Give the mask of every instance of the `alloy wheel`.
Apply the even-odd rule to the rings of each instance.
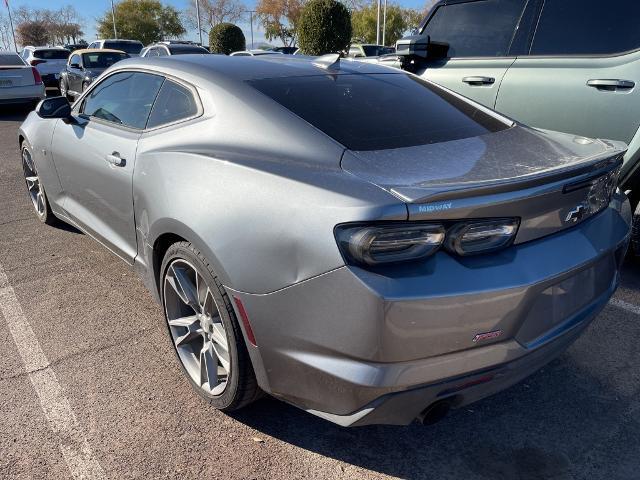
[[[29,195],[36,211],[39,216],[42,217],[46,214],[46,203],[41,186],[37,171],[31,155],[27,148],[23,148],[22,153],[22,157],[23,169]]]
[[[167,268],[163,287],[165,312],[171,336],[180,360],[193,382],[209,395],[218,396],[224,392],[232,367],[230,359],[227,333],[217,305],[210,288],[203,277],[192,264],[182,259],[175,259]]]

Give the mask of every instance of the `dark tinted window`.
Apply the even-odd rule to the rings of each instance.
[[[24,66],[25,64],[20,57],[16,54],[0,54],[0,66]]]
[[[205,49],[201,47],[197,46],[183,45],[174,45],[168,47],[172,55],[189,54],[208,54],[209,52]]]
[[[509,48],[515,29],[524,7],[524,0],[482,0],[472,2],[442,6],[438,8],[424,30],[430,37],[432,41],[449,43],[448,57],[489,57],[504,56],[508,54]]]
[[[263,79],[249,82],[252,86],[273,99],[348,148],[354,150],[371,150],[397,148],[448,141],[480,135],[508,128],[504,123],[476,108],[460,98],[416,77],[401,74],[375,74],[369,75],[347,74]]]
[[[34,57],[40,59],[50,60],[61,59],[67,59],[70,53],[68,50],[58,49],[52,49],[50,50],[38,50],[34,51]]]
[[[144,128],[152,106],[158,92],[164,80],[161,76],[143,73],[121,72],[110,76],[102,81],[93,89],[84,102],[82,110],[84,114],[118,124],[140,129]]]
[[[147,128],[150,128],[191,117],[197,114],[198,110],[197,104],[190,90],[174,82],[167,80],[164,83],[156,99],[147,124]]]
[[[143,47],[142,43],[136,42],[107,41],[109,42],[104,42],[104,49],[111,49],[120,50],[125,52],[129,54],[139,54]]]
[[[121,60],[128,58],[128,55],[124,53],[106,52],[97,52],[93,53],[86,53],[82,55],[84,66],[86,68],[106,69],[115,63]]]
[[[636,0],[623,2],[604,2],[596,0],[546,0],[535,36],[531,51],[533,55],[599,54],[611,54],[624,52],[640,48],[640,36],[638,32],[640,17],[640,1]]]

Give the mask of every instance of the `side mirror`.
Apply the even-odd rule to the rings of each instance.
[[[68,100],[64,97],[54,97],[43,99],[37,106],[35,110],[38,116],[42,118],[71,118],[71,106]]]
[[[76,63],[73,63],[69,64],[70,69],[71,68],[81,69],[83,68],[79,65],[81,64]]]

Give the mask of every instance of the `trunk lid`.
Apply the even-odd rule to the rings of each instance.
[[[0,67],[0,88],[16,87],[34,85],[35,81],[31,67],[23,66],[12,66],[8,67]]]
[[[345,151],[341,165],[344,170],[382,188],[407,203],[409,219],[418,220],[500,217],[519,217],[521,221],[516,242],[528,241],[573,225],[589,216],[567,220],[567,215],[588,199],[593,181],[608,172],[618,168],[626,148],[625,143],[590,139],[562,133],[538,130],[517,125],[503,131],[446,142],[395,149],[372,151]]]

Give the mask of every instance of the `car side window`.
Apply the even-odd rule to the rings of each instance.
[[[167,79],[162,86],[155,102],[147,123],[147,128],[151,128],[195,116],[198,112],[198,105],[192,92],[187,88],[177,83]]]
[[[448,57],[498,57],[507,55],[516,27],[521,16],[525,5],[525,0],[480,0],[439,6],[422,32],[429,35],[432,41],[449,43]]]
[[[81,60],[79,55],[72,55],[69,61],[69,65],[78,64],[76,65],[81,65]]]
[[[637,30],[640,17],[640,2],[637,1],[606,5],[596,0],[545,0],[530,52],[531,55],[606,55],[626,52],[640,48],[640,37]]]
[[[156,97],[164,80],[162,76],[138,72],[119,72],[106,78],[94,87],[84,101],[81,107],[81,114],[93,118],[97,118],[120,125],[143,130],[147,122],[148,117]]]
[[[93,42],[86,48],[91,49],[97,48],[97,42]]]
[[[145,55],[148,57],[154,57],[158,56],[158,52],[156,48],[150,48],[147,54]]]
[[[159,56],[166,56],[168,55],[166,49],[162,47],[157,47],[156,49],[158,57]]]

